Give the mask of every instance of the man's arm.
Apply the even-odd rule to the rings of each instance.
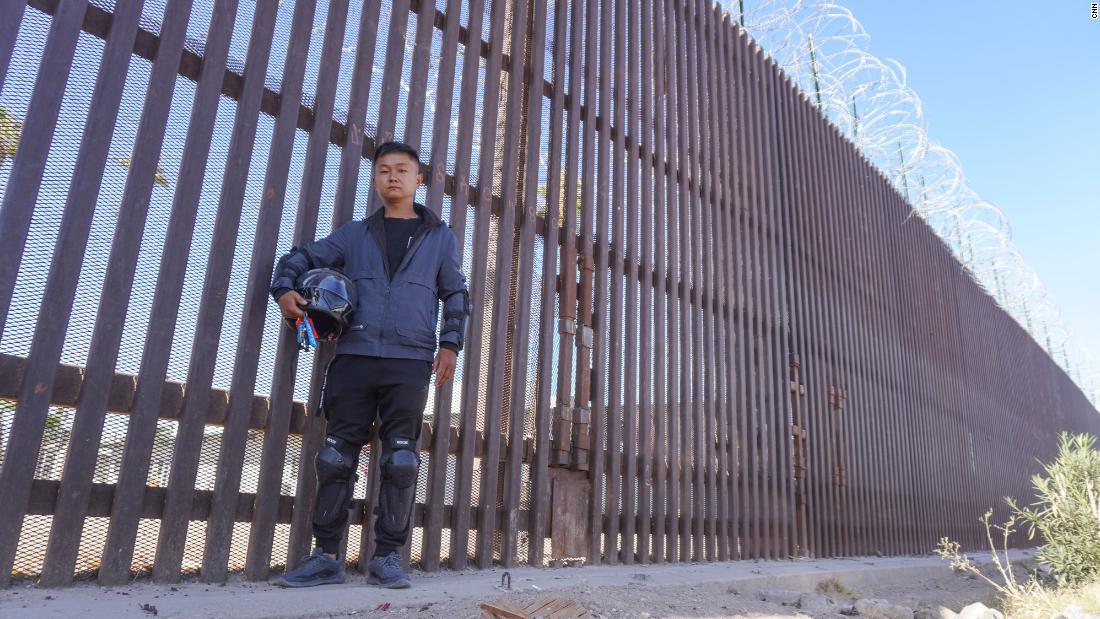
[[[461,262],[454,233],[448,229],[448,246],[445,250],[444,258],[437,277],[437,288],[439,297],[443,302],[443,325],[440,336],[440,346],[451,350],[456,353],[463,349],[467,318],[470,312],[470,304],[466,278],[461,269]]]
[[[270,291],[276,302],[287,292],[293,290],[298,279],[306,272],[314,268],[337,267],[343,266],[347,252],[350,221],[326,237],[292,250],[280,258],[274,270]]]

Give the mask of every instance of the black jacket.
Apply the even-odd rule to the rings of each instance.
[[[457,350],[462,349],[467,316],[470,310],[468,291],[455,236],[448,226],[432,210],[415,204],[416,211],[424,219],[414,235],[402,262],[390,280],[382,208],[366,219],[349,222],[327,237],[293,250],[281,258],[275,270],[271,291],[276,300],[285,291],[292,288],[302,274],[311,269],[324,267],[337,268],[356,283],[358,305],[348,328],[337,343],[337,354],[352,354],[391,358],[432,360],[436,349],[439,301],[443,302],[443,324],[438,340]]]

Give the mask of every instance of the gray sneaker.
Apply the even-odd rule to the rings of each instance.
[[[368,583],[374,585],[395,589],[400,588],[407,588],[411,586],[411,581],[402,569],[400,563],[400,559],[396,552],[392,552],[384,557],[375,557],[368,562]]]
[[[283,587],[308,587],[327,584],[340,584],[345,582],[346,576],[343,562],[338,559],[333,559],[325,556],[320,548],[316,548],[313,553],[303,558],[296,567],[275,580],[274,584]]]

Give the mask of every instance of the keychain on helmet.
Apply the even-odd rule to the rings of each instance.
[[[304,318],[297,318],[296,325],[297,341],[300,350],[307,351],[318,346],[316,335],[316,330],[311,319],[308,315]]]

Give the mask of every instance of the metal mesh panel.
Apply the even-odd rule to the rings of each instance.
[[[358,180],[353,219],[361,219],[367,216],[367,196],[373,191],[371,181],[373,173],[373,162],[369,160],[363,160],[361,164],[359,180]]]
[[[371,445],[367,444],[363,448],[360,453],[357,472],[358,476],[353,492],[353,498],[362,499],[366,499],[366,493],[368,476],[370,463]]]
[[[205,40],[210,24],[214,0],[193,0],[191,12],[189,16],[185,48],[203,56]]]
[[[469,532],[468,545],[468,557],[471,562],[476,560],[476,555],[479,536],[479,532],[475,529],[473,529]]]
[[[292,244],[301,187],[305,171],[304,167],[308,134],[298,129],[295,133],[276,250],[277,255],[289,250]],[[279,337],[284,324],[276,303],[267,303],[255,391],[259,393],[270,393],[273,377],[276,371],[275,363]],[[299,370],[295,378],[294,399],[303,401],[308,398],[309,383],[312,374],[309,370],[315,362],[314,351],[299,354],[298,364]],[[335,188],[322,184],[322,205],[317,219],[318,237],[328,233],[333,201],[332,194]],[[231,286],[240,289],[242,296],[247,284],[249,262],[251,251],[243,255],[239,247]],[[258,206],[262,197],[246,195],[245,204],[254,206],[248,210],[250,215],[249,228],[242,221],[242,236],[251,236],[255,225],[252,215],[258,216]],[[331,164],[340,161],[331,144],[326,162]],[[336,169],[325,169],[325,180],[333,180]],[[241,315],[237,312],[227,312],[227,319],[234,317],[239,327]],[[270,260],[273,264],[277,256],[269,256]],[[262,185],[255,190],[262,192]]]
[[[237,73],[243,73],[245,59],[246,59],[256,6],[255,2],[239,2],[237,9],[228,55],[229,59],[226,67]],[[273,54],[268,66],[270,75],[270,69],[276,62]],[[212,2],[204,13],[212,13],[214,7]]]
[[[290,43],[290,36],[295,4],[291,2],[284,2],[278,8],[275,24],[275,32],[270,49],[270,54],[266,74],[265,85],[276,93],[281,91],[287,51]],[[311,44],[316,40],[316,47],[319,48],[323,39],[323,30],[315,27],[324,22],[324,13],[319,13],[318,9],[323,10],[328,9],[319,1],[314,12],[313,25],[310,36]],[[311,76],[315,86],[318,67],[315,63],[311,71],[307,70],[305,79],[303,92],[307,92],[316,88],[308,88]],[[257,141],[257,146],[263,145],[263,141]],[[258,6],[253,3],[253,7]]]
[[[193,520],[188,522],[186,541],[183,555],[181,572],[185,574],[190,574],[197,573],[201,567],[204,547],[205,534],[207,525],[206,521],[195,521]]]
[[[427,452],[420,452],[421,461],[418,473],[418,477],[416,485],[416,497],[415,502],[418,504],[423,504],[428,502],[427,491],[428,484],[427,483],[428,472],[431,465],[431,454]]]
[[[290,532],[290,524],[281,523],[275,525],[274,539],[273,543],[271,559],[271,566],[274,571],[285,570],[287,565],[291,563],[288,559],[288,547]]]
[[[419,563],[422,559],[422,555],[424,536],[424,529],[421,527],[413,527],[410,534],[410,563]]]
[[[406,25],[400,83],[398,90],[398,96],[396,120],[394,132],[395,139],[403,139],[407,131],[407,110],[409,90],[412,86],[410,82],[413,51],[415,44],[418,15],[410,12],[406,14],[407,21]],[[401,15],[393,15],[391,19],[400,19]],[[387,63],[391,62],[387,58]],[[426,106],[429,111],[431,108]],[[418,200],[423,201],[422,197]]]
[[[264,435],[262,431],[254,430],[248,430],[244,451],[244,457],[240,485],[240,493],[258,493],[258,487]]]
[[[530,464],[525,463],[521,465],[521,491],[519,501],[519,510],[529,510],[531,507],[531,491],[532,487],[531,470]],[[526,563],[528,560],[528,546],[529,538],[527,530],[520,529],[517,534],[517,538],[516,559],[521,563]],[[519,527],[525,527],[527,523],[521,519],[519,522]]]
[[[140,105],[143,102],[151,63],[139,58],[132,58],[122,97],[124,101],[134,102],[133,107],[127,105],[127,113],[119,117],[111,143],[88,241],[66,337],[62,360],[83,365],[87,357],[103,282],[108,264],[108,252],[117,222],[119,198],[122,194],[138,124]],[[88,77],[89,86],[95,77],[91,73]],[[66,148],[77,149],[75,141]]]
[[[251,524],[246,522],[234,522],[233,526],[228,564],[228,569],[232,571],[243,569],[246,557],[248,541]]]
[[[213,491],[217,471],[221,439],[225,429],[219,426],[207,426],[204,430],[202,440],[195,485],[195,489]]]
[[[154,487],[167,487],[171,468],[172,455],[175,447],[175,440],[178,430],[178,422],[174,420],[158,420],[154,436],[147,481],[147,485]],[[128,417],[119,423],[111,423],[112,437],[109,443],[105,440],[103,444],[110,445],[113,454],[117,453],[120,467],[123,450]],[[107,425],[103,435],[107,437]],[[117,469],[113,481],[117,481]]]
[[[441,544],[440,548],[441,558],[441,563],[444,563],[450,560],[451,538],[452,529],[448,528],[443,528],[441,532]]]
[[[477,507],[480,502],[481,480],[481,458],[475,457],[473,460],[473,467],[471,499],[470,505],[473,507]]]
[[[68,408],[50,407],[45,420],[45,425],[35,470],[35,478],[39,479],[60,480],[65,463],[66,454],[72,434],[72,428],[74,416],[74,410]]]
[[[35,577],[40,573],[52,524],[52,516],[39,516],[29,515],[24,517],[17,548],[12,569],[12,575],[15,579]]]
[[[461,422],[460,409],[462,402],[462,396],[465,380],[480,380],[481,371],[467,373],[465,364],[466,354],[459,355],[454,379],[451,424],[455,428],[459,427]],[[472,271],[475,219],[475,209],[471,206],[466,206],[466,226],[464,236],[464,245],[462,253],[463,271],[469,277]],[[481,368],[484,364],[475,359],[476,367]],[[468,333],[469,340],[473,340],[476,334]],[[448,483],[452,483],[454,478],[449,478]],[[471,303],[476,303],[475,299],[471,298]],[[479,406],[483,405],[479,400]],[[471,344],[467,342],[467,347]]]
[[[433,28],[428,64],[427,80],[425,88],[424,117],[423,116],[421,139],[419,144],[412,144],[418,151],[421,161],[426,162],[431,161],[433,156],[431,145],[435,129],[435,112],[437,100],[439,66],[442,50],[442,31]],[[456,86],[455,93],[459,91],[460,74],[456,72],[454,80]],[[452,104],[452,116],[456,113],[458,108],[456,96]],[[414,39],[410,39],[409,43],[414,43]],[[419,15],[415,18],[419,21]]]
[[[455,488],[455,477],[457,470],[457,456],[450,454],[446,457],[448,458],[447,472],[446,474],[447,480],[445,488],[444,504],[453,506],[455,502],[454,492]]]
[[[140,519],[138,526],[135,548],[131,566],[131,570],[137,574],[147,574],[151,572],[155,556],[161,521],[157,519]]]
[[[139,22],[141,27],[155,34],[159,34],[165,10],[166,0],[146,0],[142,7],[142,15]]]
[[[471,168],[469,172],[470,187],[481,187],[481,175],[479,155],[481,148],[481,137],[485,120],[483,112],[484,92],[488,78],[487,73],[487,61],[477,55],[479,65],[477,86],[475,98],[474,126],[472,132],[472,147]],[[484,5],[484,16],[482,24],[483,40],[488,41],[491,33],[489,14],[493,0],[485,0]],[[474,57],[469,52],[468,48],[464,48],[468,57]]]
[[[300,461],[302,446],[302,435],[289,435],[286,447],[286,457],[283,467],[283,473],[280,486],[280,494],[286,496],[294,496],[296,492],[297,473],[300,465]],[[277,534],[276,541],[280,540]]]
[[[392,3],[388,0],[383,0],[381,4],[376,39],[374,61],[370,90],[371,96],[368,101],[364,133],[366,137],[374,138],[377,133],[377,122],[381,100],[380,95],[382,87],[383,69],[386,58],[386,50],[388,42],[389,26],[392,10]],[[362,194],[363,199],[356,201],[365,209],[367,194]]]
[[[352,77],[355,60],[358,50],[359,25],[361,18],[361,13],[365,3],[351,2],[349,5],[340,57],[341,67],[337,81],[333,118],[337,122],[346,124],[348,120],[347,113],[350,98]],[[319,2],[314,29],[327,17],[327,5],[322,12],[321,5],[328,2]],[[316,43],[311,43],[311,55],[314,47],[319,49],[324,35],[324,27],[313,36],[318,38]],[[306,89],[306,100],[311,101],[313,89]],[[307,68],[307,74],[311,69]]]
[[[480,336],[482,340],[482,352],[479,367],[478,413],[476,429],[483,432],[486,428],[485,410],[487,410],[489,393],[487,393],[492,349],[492,334],[494,319],[496,270],[499,233],[499,218],[490,214],[488,242],[486,257],[486,270],[484,296],[479,307],[477,298],[471,301],[485,316],[485,327]],[[471,338],[479,335],[470,333]]]
[[[32,335],[39,318],[39,311],[83,130],[104,45],[102,40],[82,32],[79,36],[75,55],[43,174],[38,198],[14,290],[6,328],[0,340],[0,352],[23,356],[29,354]],[[35,10],[27,10],[0,99],[0,105],[20,122],[26,117],[36,76],[31,71],[37,70],[38,58],[45,42],[51,20]],[[69,340],[62,362],[84,364],[87,347],[71,345],[74,338]],[[73,308],[73,325],[80,325],[85,309],[94,315],[96,303],[81,305],[78,301]],[[11,165],[0,165],[0,195],[6,191]]]
[[[363,526],[349,526],[347,537],[348,540],[345,561],[349,565],[353,565],[358,562],[360,555],[361,542],[363,533]]]
[[[179,146],[163,148],[158,168],[159,180],[153,186],[133,283],[116,366],[116,372],[136,374],[140,367],[142,353],[155,295],[155,291],[178,175],[182,158],[182,146],[186,139],[191,104],[195,93],[195,83],[178,75],[164,138],[166,145],[174,144]],[[185,370],[170,372],[169,376],[178,380],[185,377]]]
[[[464,72],[464,66],[467,59],[466,47],[460,43],[457,47],[457,57],[455,63],[454,84],[452,93],[450,126],[448,128],[450,135],[446,157],[446,173],[452,175],[456,173],[458,143],[457,136],[460,120],[460,97],[462,90],[462,79]],[[424,157],[423,152],[427,152],[432,158],[436,157],[436,153],[430,151],[430,139],[420,157],[424,160],[428,160]],[[434,112],[436,92],[432,91],[433,105],[429,106],[426,105],[426,109]],[[451,199],[449,196],[444,196],[445,210],[447,209]],[[431,79],[436,79],[438,71],[428,73]],[[433,62],[439,61],[433,54]],[[428,133],[426,130],[425,135],[427,140]],[[434,88],[438,89],[438,82]]]
[[[217,209],[233,126],[233,120],[237,105],[235,101],[223,98],[220,102],[215,122],[213,136],[196,217],[181,295],[182,300],[196,300],[201,298],[206,264],[213,238]],[[190,353],[198,325],[199,303],[191,302],[181,302],[177,316],[167,374],[170,379],[183,381],[187,379]],[[216,372],[214,385],[218,387],[220,378]],[[223,328],[222,334],[230,332]]]
[[[249,267],[259,210],[264,194],[264,178],[268,154],[266,145],[270,143],[275,119],[264,114],[260,114],[256,135],[256,144],[249,167],[239,231],[233,256],[232,270],[227,295],[214,378],[214,385],[227,388],[231,382],[242,323],[241,309],[245,303],[244,297],[249,274]],[[265,330],[268,338],[273,339],[277,330],[270,328]],[[292,195],[297,192],[292,191],[293,182],[288,182],[288,193]],[[273,360],[273,354],[269,354],[269,367]],[[226,174],[238,173],[226,168]],[[204,330],[210,326],[203,325]],[[201,269],[196,263],[195,268]]]
[[[109,518],[99,517],[90,517],[85,519],[75,566],[75,572],[78,577],[92,577],[96,572],[104,549],[109,522]]]
[[[3,466],[4,457],[8,456],[8,439],[11,434],[11,426],[15,419],[15,402],[7,400],[0,400],[0,466]]]

